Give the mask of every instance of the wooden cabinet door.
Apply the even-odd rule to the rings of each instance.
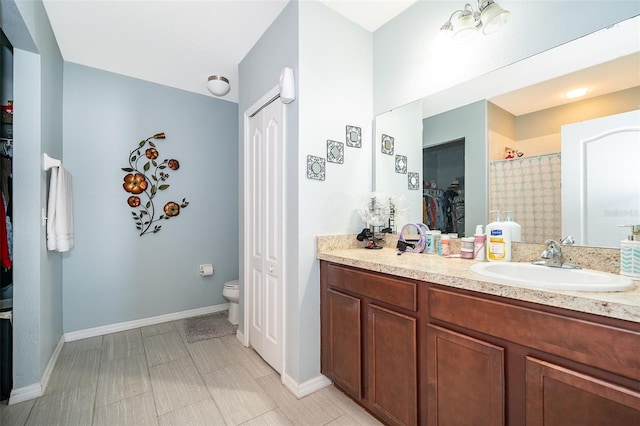
[[[362,398],[361,321],[361,301],[357,298],[329,289],[327,292],[325,316],[323,326],[323,373],[332,380],[341,388],[358,400]]]
[[[573,425],[588,426],[615,425],[640,425],[640,393],[551,363],[528,357],[526,361],[526,424],[533,426],[569,426]]]
[[[398,425],[416,425],[418,420],[417,387],[417,319],[375,305],[369,304],[368,309],[367,339],[368,345],[366,362],[368,366],[368,388],[367,399],[370,409],[376,413],[389,424]]]
[[[428,401],[427,413],[429,425],[451,426],[460,425],[503,425],[505,416],[504,359],[504,352],[503,348],[436,326],[427,325],[427,355]]]

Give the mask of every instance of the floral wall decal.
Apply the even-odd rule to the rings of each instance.
[[[154,202],[154,198],[159,191],[167,190],[171,185],[165,183],[170,176],[166,169],[177,171],[180,166],[177,159],[165,159],[158,163],[159,152],[153,140],[162,140],[166,138],[165,133],[161,132],[139,142],[138,146],[129,153],[129,167],[123,167],[122,170],[127,173],[124,177],[123,189],[128,193],[132,194],[127,199],[127,204],[133,209],[141,208],[137,211],[131,212],[140,236],[150,233],[158,233],[162,226],[156,223],[179,215],[180,211],[190,205],[184,197],[180,203],[173,201],[167,202],[162,209],[164,213],[157,217]],[[140,170],[139,164],[141,160],[145,162]]]

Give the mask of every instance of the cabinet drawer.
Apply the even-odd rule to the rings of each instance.
[[[526,409],[527,425],[538,426],[569,425],[640,425],[640,393],[557,365],[530,357],[526,357]]]
[[[485,300],[474,296],[459,294],[431,287],[428,296],[429,311],[432,318],[539,350],[599,368],[635,380],[640,380],[640,357],[637,352],[640,345],[640,330],[632,331],[573,318],[490,300]]]
[[[336,264],[328,263],[326,269],[327,273],[326,278],[329,286],[336,289],[340,289],[411,311],[417,312],[417,283],[411,280],[398,277],[393,277],[387,276],[377,273],[371,273],[361,270],[354,270]]]

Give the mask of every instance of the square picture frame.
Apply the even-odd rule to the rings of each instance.
[[[324,181],[326,172],[326,164],[324,158],[311,155],[307,155],[307,178],[314,180]]]
[[[419,190],[420,188],[420,176],[418,172],[408,172],[408,189],[411,190]]]
[[[350,125],[346,125],[346,145],[350,147],[361,148],[362,144],[362,132],[360,127]]]
[[[390,155],[394,155],[394,137],[390,136],[391,135],[382,134],[381,141],[381,151],[383,154]]]
[[[401,174],[407,174],[407,157],[403,155],[396,155],[395,158],[395,172]]]
[[[336,141],[331,140],[327,140],[327,162],[333,163],[344,164],[344,143]]]

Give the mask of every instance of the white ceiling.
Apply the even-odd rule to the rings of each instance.
[[[537,84],[491,98],[491,102],[517,116],[599,96],[635,87],[640,86],[640,52],[610,61]],[[583,87],[588,90],[585,96],[575,99],[568,99],[566,95],[567,91]]]
[[[206,89],[207,77],[217,73],[230,79],[232,91],[222,99],[238,102],[238,64],[285,7],[289,0],[141,0],[137,1],[107,0],[42,0],[64,60],[197,93],[213,96]],[[320,0],[325,4],[366,29],[373,32],[417,0]]]
[[[42,0],[50,20],[63,60],[213,97],[206,88],[207,77],[218,73],[230,79],[232,91],[222,99],[234,102],[238,102],[238,65],[251,48],[273,22],[290,0]],[[318,0],[369,31],[373,32],[419,0]],[[555,81],[532,87],[525,91],[491,100],[516,115],[548,107],[552,97],[557,105],[565,102],[557,97],[563,81]],[[638,57],[621,68],[592,69],[588,76],[591,87],[598,87],[588,95],[592,96],[638,85]],[[524,95],[527,102],[520,101]]]

